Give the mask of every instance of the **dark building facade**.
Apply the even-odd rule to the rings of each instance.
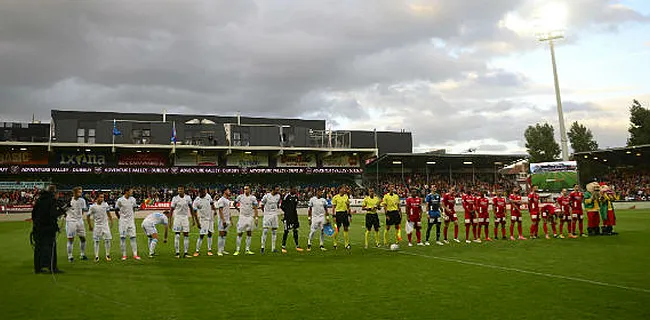
[[[5,122],[0,122],[2,126],[0,133],[0,141],[36,142],[46,142],[49,140],[50,128],[50,123],[27,123]]]

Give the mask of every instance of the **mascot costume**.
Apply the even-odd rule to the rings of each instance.
[[[584,205],[587,212],[588,226],[587,230],[589,236],[600,235],[600,212],[599,201],[601,197],[600,192],[600,184],[597,182],[593,182],[586,185],[587,192],[584,195]]]
[[[600,196],[598,200],[599,204],[599,213],[602,220],[603,224],[601,231],[602,235],[616,235],[617,233],[613,231],[613,228],[616,224],[616,218],[613,205],[613,201],[616,199],[615,194],[613,189],[605,184],[600,185]]]

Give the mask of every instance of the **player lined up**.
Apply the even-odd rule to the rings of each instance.
[[[230,189],[223,189],[221,198],[216,203],[204,188],[193,201],[180,186],[172,200],[170,211],[149,214],[143,221],[141,226],[148,238],[149,256],[153,258],[158,241],[157,226],[162,225],[164,229],[164,242],[167,242],[169,225],[175,234],[174,246],[176,258],[180,258],[180,240],[183,235],[183,257],[189,258],[190,222],[200,230],[193,256],[199,256],[204,240],[207,235],[207,254],[211,256],[215,221],[218,233],[217,256],[229,255],[225,248],[226,237],[232,223],[231,206],[239,211],[236,247],[233,255],[238,255],[242,252],[248,255],[254,254],[251,250],[252,233],[258,224],[258,200],[251,194],[249,186],[232,204]],[[110,212],[114,209],[118,222],[122,260],[127,260],[126,241],[129,237],[134,260],[140,260],[137,249],[134,214],[137,204],[128,187],[112,209],[105,201],[102,194],[98,195],[94,204],[87,208],[80,187],[75,187],[66,216],[66,226],[68,258],[72,263],[74,238],[80,238],[81,259],[86,261],[85,248],[86,242],[83,212],[87,212],[86,219],[94,241],[95,261],[99,261],[100,242],[104,240],[105,258],[109,262],[112,236],[110,230],[113,220]],[[489,241],[490,206],[492,206],[494,239],[499,239],[499,228],[502,240],[506,240],[507,206],[510,205],[510,240],[526,240],[523,235],[521,207],[523,203],[520,188],[516,188],[506,199],[504,192],[499,192],[491,200],[485,191],[479,192],[471,190],[461,196],[461,203],[464,210],[465,238],[467,243]],[[448,231],[450,224],[454,224],[454,241],[459,242],[458,218],[455,210],[457,194],[454,187],[442,196],[433,185],[423,201],[414,191],[405,202],[407,221],[407,235],[409,247],[414,245],[412,234],[415,230],[417,245],[430,245],[431,232],[435,225],[435,243],[439,245],[449,244]],[[583,237],[583,194],[577,184],[570,194],[565,188],[555,202],[548,197],[541,198],[534,186],[530,192],[527,203],[531,220],[530,237],[534,239],[539,236],[539,223],[543,222],[545,238],[550,238],[549,223],[554,237],[563,238],[565,224],[569,238],[576,238],[577,227]],[[259,204],[263,212],[263,229],[261,239],[261,253],[264,254],[269,230],[271,231],[271,250],[275,254],[280,213],[284,227],[281,251],[287,253],[286,242],[291,231],[293,236],[296,251],[302,252],[298,239],[299,220],[297,210],[298,202],[295,189],[291,189],[284,197],[280,196],[279,187],[274,187],[270,192],[264,195]],[[365,249],[369,246],[370,233],[374,234],[375,246],[381,247],[379,232],[381,228],[378,213],[383,208],[386,216],[383,244],[388,246],[391,227],[395,227],[394,243],[402,242],[401,231],[402,207],[393,185],[388,192],[380,199],[371,188],[363,200],[362,208],[365,213]],[[308,217],[310,224],[307,251],[312,250],[312,237],[318,233],[320,238],[320,249],[324,251],[324,226],[329,223],[329,204],[322,191],[318,191],[308,202]],[[349,228],[352,216],[350,212],[350,199],[344,186],[331,200],[331,215],[335,218],[336,230],[333,236],[333,248],[337,248],[339,231],[343,231],[345,249],[351,249]],[[427,229],[424,243],[421,234],[424,209],[426,211]],[[244,232],[246,236],[245,250],[240,250]],[[441,225],[443,220],[444,226],[441,242]],[[560,224],[558,235],[556,221]]]

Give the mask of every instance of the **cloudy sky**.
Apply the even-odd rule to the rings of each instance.
[[[558,128],[549,47],[536,41],[537,31],[560,27],[566,29],[566,39],[557,44],[557,58],[567,124],[578,119],[591,127],[602,148],[626,144],[629,106],[634,97],[646,105],[650,103],[650,0],[559,0],[555,2],[535,0],[221,0],[145,0],[113,1],[7,0],[0,2],[0,119],[28,121],[34,113],[37,119],[49,120],[49,109],[161,112],[162,108],[176,113],[199,112],[224,115],[279,116],[327,119],[334,129],[365,129],[408,130],[414,133],[415,152],[444,147],[453,153],[476,147],[479,152],[524,152],[523,132],[528,125],[547,120]]]

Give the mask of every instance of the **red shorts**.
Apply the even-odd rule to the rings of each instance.
[[[477,218],[476,217],[476,213],[474,212],[465,212],[465,224],[473,224],[478,222]]]
[[[554,219],[556,215],[555,212],[555,208],[551,207],[553,208],[543,209],[542,212],[542,218],[545,219]]]
[[[485,213],[479,213],[478,218],[478,223],[482,225],[488,225],[490,221],[489,213],[487,212]]]
[[[522,220],[522,216],[520,211],[511,211],[511,221],[517,221],[521,222]]]
[[[417,214],[418,215],[409,215],[408,220],[411,222],[421,222],[421,215]]]
[[[457,215],[454,211],[453,213],[447,214],[445,217],[445,221],[447,222],[451,221],[452,222],[456,222],[458,219]]]
[[[615,226],[616,224],[616,218],[615,214],[613,210],[608,210],[607,214],[608,218],[608,219],[603,221],[603,225],[606,226]]]
[[[595,211],[589,211],[587,212],[588,226],[590,228],[595,228],[599,227],[600,223],[600,216],[599,212]]]
[[[583,211],[572,211],[571,217],[574,219],[581,220],[583,219],[583,215],[584,215]]]
[[[496,224],[500,223],[504,223],[506,222],[506,218],[505,214],[496,214],[495,216],[494,223]]]
[[[531,220],[534,221],[532,222],[539,221],[540,219],[540,215],[539,211],[530,211]]]

